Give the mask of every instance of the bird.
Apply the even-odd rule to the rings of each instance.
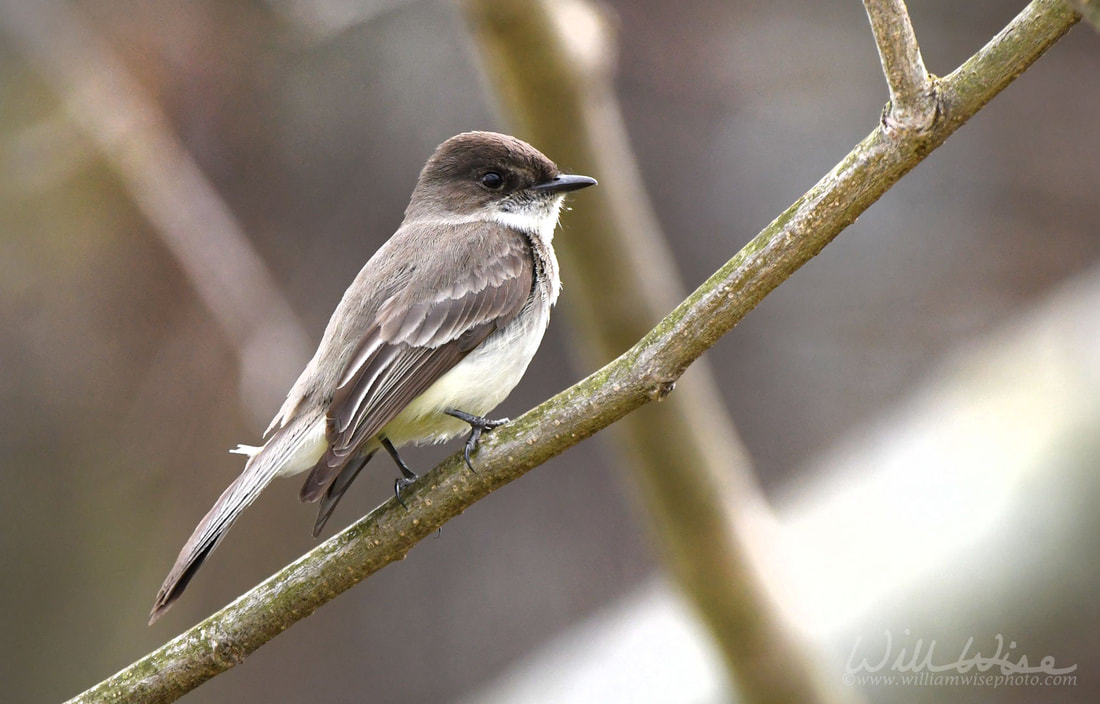
[[[317,349],[266,430],[261,446],[241,445],[230,451],[247,456],[243,472],[226,488],[186,541],[158,593],[149,618],[151,625],[170,608],[243,511],[274,478],[307,474],[299,499],[320,504],[313,534],[319,535],[343,494],[373,455],[384,448],[401,470],[393,488],[397,497],[418,478],[397,453],[401,446],[446,442],[469,429],[463,456],[468,467],[481,435],[509,420],[485,417],[516,387],[540,344],[562,284],[552,242],[566,194],[598,183],[591,177],[564,173],[545,155],[519,138],[493,132],[476,131],[460,133],[439,145],[421,170],[399,229],[369,259],[344,294],[329,321]]]

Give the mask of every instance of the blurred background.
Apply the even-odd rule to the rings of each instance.
[[[157,587],[195,524],[242,466],[227,448],[256,441],[312,349],[339,297],[366,259],[396,229],[419,169],[439,141],[466,129],[504,129],[458,6],[443,2],[319,0],[27,3],[0,2],[0,630],[0,675],[6,702],[59,701],[75,695],[197,622],[307,550],[316,508],[299,504],[297,481],[276,482],[244,516],[171,612],[151,629],[145,623]],[[1100,35],[1083,25],[1063,40],[706,355],[782,529],[786,603],[794,626],[819,647],[825,675],[870,701],[1096,701],[1100,694],[1098,463],[1100,456],[1100,82]],[[487,498],[395,564],[332,602],[184,700],[200,702],[360,702],[536,701],[641,701],[602,694],[598,686],[651,678],[671,689],[659,701],[722,701],[731,696],[707,661],[707,645],[661,580],[639,504],[612,446],[597,436]],[[814,183],[875,126],[887,92],[862,4],[852,0],[777,6],[766,1],[607,2],[619,32],[618,97],[638,162],[684,281],[692,289]],[[897,650],[936,640],[936,662],[953,662],[966,644],[990,656],[1001,633],[1014,656],[1078,666],[1070,687],[919,687],[847,682],[846,662],[882,657],[888,633]],[[1001,29],[1025,3],[930,0],[910,7],[929,71],[945,75]],[[527,377],[499,412],[512,417],[592,371],[575,353],[566,270],[562,306]],[[394,469],[373,463],[340,505],[327,536],[389,496]],[[154,185],[139,176],[160,153],[195,169]],[[661,618],[675,623],[614,645],[616,629]],[[128,129],[159,135],[157,155],[126,148]],[[199,235],[180,235],[173,208],[211,222]],[[410,465],[426,469],[455,446],[409,451]],[[559,238],[578,236],[566,214]]]

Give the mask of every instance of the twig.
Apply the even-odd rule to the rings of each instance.
[[[1100,0],[1066,0],[1076,11],[1082,15],[1083,19],[1091,25],[1096,31],[1100,32]]]
[[[925,134],[900,139],[886,138],[880,125],[810,191],[774,221],[626,353],[596,373],[494,432],[479,448],[477,475],[466,470],[459,452],[445,460],[406,495],[412,511],[405,511],[393,499],[198,625],[70,702],[125,702],[135,704],[171,701],[235,664],[276,635],[382,567],[405,556],[414,544],[481,498],[663,394],[671,382],[787,277],[823,249],[836,235],[1049,48],[1079,19],[1061,0],[1034,0],[999,34],[955,72],[940,81],[943,119]]]
[[[936,105],[933,93],[933,83],[924,64],[904,0],[863,0],[870,21],[890,93],[890,106],[883,116],[884,123],[889,130],[913,131],[920,132],[930,128],[936,116]]]

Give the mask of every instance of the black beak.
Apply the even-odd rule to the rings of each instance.
[[[541,192],[563,193],[577,190],[598,184],[596,179],[581,175],[560,174],[551,180],[532,186],[530,190]]]

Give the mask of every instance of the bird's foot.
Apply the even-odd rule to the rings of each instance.
[[[400,504],[407,510],[410,509],[402,497],[402,491],[413,485],[416,479],[414,474],[414,478],[400,477],[396,478],[394,487],[395,497]]]
[[[408,511],[408,507],[402,497],[401,492],[415,483],[419,477],[406,465],[389,439],[383,436],[380,442],[393,459],[400,469],[402,476],[395,479],[395,485],[394,490],[397,501]]]
[[[509,418],[490,419],[454,409],[445,410],[445,413],[465,422],[471,426],[471,431],[466,441],[464,449],[464,459],[467,466],[472,472],[477,473],[471,462],[471,453],[476,450],[482,434],[509,422]]]

